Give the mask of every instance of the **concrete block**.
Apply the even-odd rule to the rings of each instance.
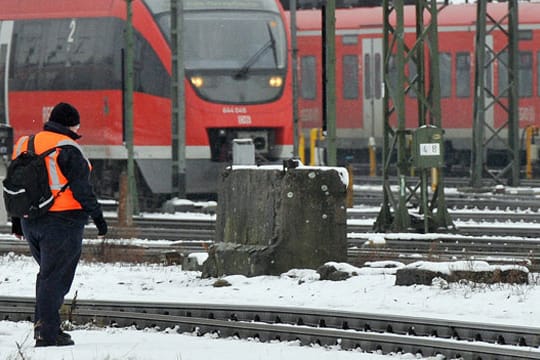
[[[232,273],[253,276],[265,274],[280,274],[294,268],[310,268],[315,269],[329,261],[346,262],[347,252],[346,221],[346,192],[348,176],[346,168],[310,167],[285,168],[277,166],[267,167],[238,167],[228,168],[222,175],[219,185],[215,245],[210,249],[208,263],[216,263],[215,269],[204,272],[208,276],[219,276]],[[232,255],[222,255],[230,251],[237,252],[235,261]],[[220,245],[220,243],[230,244],[234,247]],[[226,262],[235,262],[237,267]]]

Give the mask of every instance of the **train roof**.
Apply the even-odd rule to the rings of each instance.
[[[275,12],[279,12],[278,0],[183,0],[183,8],[185,11],[198,10],[235,10],[239,9],[244,10],[265,10]],[[171,4],[170,0],[144,0],[149,7],[151,8],[153,13],[158,13],[167,12],[171,9]]]
[[[336,31],[349,29],[372,28],[382,28],[383,20],[383,12],[381,7],[336,9]],[[464,26],[474,26],[476,22],[477,4],[453,4],[445,7],[439,14],[438,21],[439,27]],[[297,27],[298,31],[316,31],[321,29],[321,10],[297,10]],[[540,2],[533,3],[525,2],[518,2],[518,9],[519,12],[518,17],[520,24],[535,24],[540,23]],[[489,14],[494,18],[498,20],[504,17],[508,12],[508,7],[507,3],[489,3],[488,8]],[[414,27],[416,18],[414,6],[404,6],[405,27]],[[290,16],[289,11],[286,16]]]
[[[83,18],[113,16],[124,19],[126,18],[126,10],[125,0],[95,0],[83,1],[49,0],[45,1],[41,0],[0,0],[0,19],[7,20],[32,19],[45,18]],[[231,10],[237,9],[250,10],[265,10],[275,12],[280,12],[281,6],[277,0],[184,0],[184,8],[186,11],[193,10],[210,9]],[[170,0],[133,0],[133,12],[146,6],[147,4],[153,13],[157,13],[170,10]]]
[[[50,0],[44,1],[40,0],[26,1],[0,0],[0,18],[13,20],[22,19],[54,18],[75,17],[90,17],[110,15],[112,13],[116,14],[125,13],[125,6],[121,4],[123,1],[113,0],[72,1],[58,0]]]
[[[184,7],[185,11],[194,10],[217,9],[222,10],[234,10],[238,9],[247,10],[269,10],[275,12],[279,12],[279,9],[277,0],[184,0]]]
[[[78,17],[76,18],[107,16],[114,16],[125,17],[125,2],[117,0],[68,1],[62,0],[50,0],[44,1],[40,0],[26,1],[0,0],[0,18],[13,20],[22,19],[53,18]],[[134,4],[141,3],[138,1],[134,1]]]

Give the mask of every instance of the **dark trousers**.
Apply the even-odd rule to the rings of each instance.
[[[39,272],[36,279],[36,301],[34,322],[36,338],[41,338],[48,342],[54,342],[60,330],[60,319],[59,310],[63,303],[65,295],[70,291],[76,268],[81,255],[83,231],[88,218],[83,212],[62,212],[60,213],[49,213],[37,219],[22,219],[21,223],[24,235],[29,245],[32,255],[39,265]]]

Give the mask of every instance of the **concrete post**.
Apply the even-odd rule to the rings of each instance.
[[[203,265],[203,277],[215,277],[227,274],[242,274],[247,276],[270,275],[278,275],[293,268],[310,268],[315,269],[329,261],[343,262],[347,260],[346,199],[348,175],[346,168],[302,166],[291,168],[292,163],[287,161],[288,167],[265,166],[257,167],[227,168],[222,175],[218,196],[215,244],[210,247],[208,260]]]

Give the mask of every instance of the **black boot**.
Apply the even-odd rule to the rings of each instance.
[[[60,329],[58,334],[61,338],[62,337],[66,338],[71,339],[71,335],[69,333],[65,332],[64,331]]]
[[[63,332],[59,334],[56,337],[55,341],[51,342],[44,339],[39,338],[36,340],[35,347],[59,346],[67,346],[74,345],[74,342],[69,335],[70,334],[64,333]]]

